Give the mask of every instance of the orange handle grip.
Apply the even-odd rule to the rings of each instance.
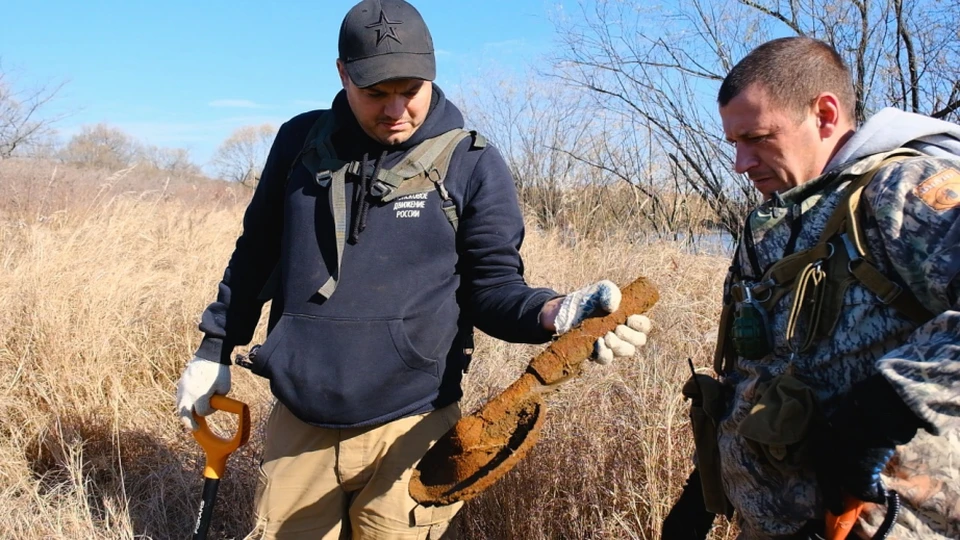
[[[842,514],[838,516],[833,515],[828,509],[825,516],[826,522],[825,535],[827,540],[845,540],[856,523],[863,508],[863,502],[849,495],[845,495],[843,503],[844,505],[844,510]]]
[[[211,432],[204,417],[197,415],[194,411],[193,416],[199,426],[197,430],[193,432],[193,436],[204,450],[206,457],[206,462],[203,477],[211,479],[219,479],[223,476],[227,459],[230,454],[248,441],[250,433],[250,418],[249,407],[244,403],[215,393],[210,399],[212,409],[238,414],[238,426],[235,435],[230,439],[221,438]]]

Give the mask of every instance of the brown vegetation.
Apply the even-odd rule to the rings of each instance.
[[[203,456],[197,444],[181,428],[173,412],[174,385],[200,338],[196,327],[201,310],[211,301],[237,234],[249,189],[217,182],[182,183],[155,172],[144,175],[135,168],[111,175],[10,159],[0,163],[0,446],[0,499],[6,514],[0,522],[0,538],[186,538],[200,497]],[[626,228],[598,239],[531,229],[523,250],[529,282],[566,291],[604,277],[624,284],[641,275],[653,280],[660,292],[650,342],[634,360],[605,367],[593,365],[548,398],[550,412],[536,447],[512,472],[486,493],[467,504],[456,522],[463,538],[654,538],[690,467],[692,447],[680,386],[687,376],[686,357],[702,367],[710,364],[725,257],[692,255],[678,243],[640,243]],[[542,347],[506,344],[480,335],[473,367],[465,379],[464,412],[473,411],[513,381]],[[229,459],[211,536],[241,539],[248,531],[261,437],[256,428],[249,444]],[[244,370],[234,369],[234,396],[249,403],[257,427],[272,404],[267,384]],[[715,537],[732,536],[725,523]]]

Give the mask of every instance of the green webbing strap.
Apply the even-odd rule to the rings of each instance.
[[[921,324],[933,318],[934,314],[924,307],[913,293],[883,275],[876,267],[867,250],[868,246],[861,224],[856,215],[861,195],[864,188],[882,167],[888,164],[906,159],[911,155],[897,154],[885,159],[877,166],[865,175],[866,181],[859,184],[849,198],[846,205],[846,215],[845,232],[841,237],[848,248],[850,259],[848,268],[851,274],[878,298],[883,303],[891,306],[917,324]]]
[[[389,169],[381,169],[378,174],[376,180],[384,186],[373,186],[382,200],[391,200],[390,194],[394,192],[405,182],[420,175],[428,177],[435,160],[443,152],[448,140],[459,133],[467,133],[456,129],[423,141],[414,148],[395,165]]]
[[[438,157],[446,150],[449,143],[455,139],[457,143],[469,133],[459,129],[454,129],[422,142],[394,167],[390,169],[397,174],[406,178],[411,178],[420,174],[429,175],[434,168]]]
[[[868,184],[883,165],[889,162],[895,161],[895,159],[881,161],[878,165],[865,173],[853,179],[841,195],[833,212],[822,230],[818,241],[818,245],[826,244],[832,238],[843,230],[851,219],[856,220],[856,215],[848,213],[851,208],[855,211],[864,187]]]
[[[326,111],[316,120],[307,137],[307,143],[302,154],[303,163],[314,175],[314,179],[319,186],[329,186],[330,205],[333,217],[336,252],[335,270],[325,283],[319,288],[318,293],[328,300],[336,289],[340,274],[346,235],[346,213],[345,180],[347,172],[357,173],[359,163],[337,159],[331,136],[336,127],[335,114]]]
[[[778,261],[768,269],[760,283],[764,283],[771,281],[770,285],[774,288],[789,284],[809,265],[819,260],[827,259],[830,256],[832,248],[826,244],[818,244],[808,249],[794,253]],[[760,293],[754,290],[754,294],[761,298]]]
[[[465,138],[473,133],[475,140],[479,136],[472,132],[457,130],[454,136],[448,137],[449,132],[441,137],[445,143],[440,151],[432,158],[433,166],[432,171],[427,171],[428,175],[434,183],[442,200],[441,204],[445,215],[455,232],[458,232],[459,221],[456,206],[443,184],[454,151],[458,144]],[[425,171],[429,165],[423,167]],[[481,141],[484,146],[485,141]]]
[[[336,127],[335,116],[331,111],[323,111],[311,127],[305,139],[304,145],[297,157],[302,160],[304,164],[310,171],[315,173],[320,170],[320,162],[325,159],[335,157],[330,137]],[[290,169],[291,173],[296,165],[296,158]]]
[[[450,155],[458,142],[469,134],[462,130],[452,130],[437,137],[430,139],[418,145],[397,165],[388,170],[381,170],[377,180],[390,186],[391,191],[396,190],[405,181],[418,175],[431,176],[435,168],[435,161],[445,153],[444,172],[449,163]],[[346,214],[345,181],[347,172],[357,174],[359,165],[357,162],[347,163],[333,158],[331,154],[321,155],[319,166],[322,171],[333,171],[330,181],[330,193],[337,253],[336,271],[317,292],[325,298],[330,298],[336,288],[340,275],[346,236]],[[457,229],[456,207],[452,203],[444,207],[444,212],[452,226]],[[452,201],[442,185],[443,176],[439,176],[438,186],[445,201]],[[318,150],[331,150],[329,140],[317,146]],[[321,130],[319,137],[324,135],[327,130]]]
[[[838,260],[828,261],[835,257],[839,260],[846,256],[848,261],[863,260],[864,250],[859,240],[858,231],[854,233],[858,253],[836,253],[831,240],[839,234],[842,238],[845,231],[849,231],[851,225],[856,225],[856,209],[864,188],[884,165],[904,158],[905,156],[896,155],[884,159],[868,171],[854,178],[843,191],[830,217],[822,230],[817,244],[807,252],[827,251],[825,256],[817,257],[801,270],[792,288],[794,296],[785,333],[785,338],[792,352],[801,353],[809,349],[820,332],[821,318],[826,289],[830,288],[832,297],[845,294],[846,288],[837,281],[836,286],[828,283],[828,278],[834,278],[834,272],[845,270],[855,274],[850,265],[837,264]],[[807,333],[802,343],[798,346],[793,343],[801,313],[805,310],[810,310]],[[842,298],[830,298],[825,300],[834,310],[842,304]],[[884,277],[883,291],[888,293],[886,285],[895,285]],[[828,271],[822,270],[824,265],[828,265]],[[832,317],[836,313],[827,315]]]
[[[446,177],[453,154],[456,148],[462,140],[471,135],[475,136],[474,147],[482,148],[486,144],[482,136],[473,132],[460,131],[455,137],[451,137],[443,148],[434,159],[434,168],[437,172],[441,184]]]
[[[474,133],[456,129],[424,141],[412,150],[397,164],[388,171],[381,171],[378,177],[392,187],[379,198],[384,203],[403,196],[427,191],[431,183],[440,194],[442,209],[448,221],[454,229],[458,230],[457,206],[443,185],[453,154],[460,141]],[[480,135],[475,135],[475,147],[481,148],[486,144]],[[393,178],[386,179],[385,174],[391,174]]]
[[[317,292],[328,300],[335,290],[339,278],[346,236],[346,217],[345,180],[347,167],[343,166],[333,172],[330,184],[331,205],[333,214],[335,239],[337,252],[336,269],[324,284]]]
[[[923,306],[912,292],[889,280],[872,265],[864,261],[851,264],[851,273],[867,288],[876,295],[879,300],[885,304],[890,305],[899,312],[918,324],[931,320],[935,315]]]
[[[429,175],[434,174],[435,171],[440,174],[438,163],[442,163],[444,169],[448,166],[453,151],[460,141],[469,136],[468,132],[461,130],[451,130],[436,138],[434,143],[416,162],[417,167]],[[442,181],[447,170],[443,170],[443,175],[433,179]],[[444,155],[443,161],[439,158]]]
[[[329,142],[329,137],[335,128],[335,115],[328,111],[324,111],[319,116],[306,135],[303,145],[288,168],[281,197],[286,197],[286,185],[298,162],[302,160],[305,166],[312,171],[319,170],[322,163],[317,163],[316,158],[322,155],[333,155],[332,146]],[[264,302],[273,298],[279,293],[281,285],[281,264],[277,262],[260,291],[257,298]],[[315,148],[316,152],[310,152]],[[312,169],[311,164],[315,165]]]
[[[377,175],[374,182],[371,187],[371,194],[384,200],[387,195],[398,190],[403,183],[410,178],[397,173],[394,168],[388,169],[381,168]]]
[[[359,168],[358,162],[347,162],[336,158],[328,135],[332,132],[332,122],[326,122],[313,143],[317,153],[309,153],[303,157],[305,161],[310,159],[317,171],[315,177],[317,184],[323,186],[329,184],[329,191],[330,203],[334,224],[334,231],[336,250],[335,270],[331,274],[327,281],[318,289],[318,293],[328,300],[335,290],[340,277],[346,234],[346,208],[345,185],[346,173],[351,172],[356,173]]]
[[[481,134],[475,130],[471,130],[469,133],[473,138],[473,143],[471,147],[481,149],[485,147],[487,143],[486,138]]]
[[[337,171],[343,169],[344,173],[358,174],[360,167],[360,162],[347,162],[339,159],[326,157],[319,159],[317,164],[318,170],[318,175],[317,182],[325,185],[327,181],[332,180],[332,174]],[[321,181],[321,176],[330,175],[326,181]]]
[[[732,317],[734,309],[734,302],[730,302],[723,305],[720,320],[717,345],[715,349],[714,360],[713,365],[715,373],[722,375],[726,374],[725,367],[725,358],[729,355],[736,355],[731,350],[729,337],[730,331],[733,321]]]
[[[320,115],[308,133],[303,147],[291,165],[287,178],[299,159],[314,175],[315,180],[320,187],[329,185],[330,203],[333,216],[337,258],[335,264],[336,269],[317,292],[328,299],[336,289],[340,275],[346,236],[346,205],[345,186],[347,174],[360,175],[361,163],[338,160],[330,137],[336,128],[335,115],[327,110]],[[487,143],[479,133],[455,129],[420,143],[393,168],[380,170],[375,180],[383,184],[383,202],[398,196],[398,190],[403,183],[418,176],[433,182],[441,195],[444,213],[456,232],[458,221],[456,205],[442,185],[454,150],[461,140],[471,134],[474,138],[474,147],[483,148]],[[271,298],[279,288],[281,265],[277,264],[259,295],[264,300]]]
[[[802,353],[808,350],[815,340],[819,326],[827,285],[827,275],[822,266],[836,254],[830,241],[841,229],[847,220],[845,210],[851,197],[858,198],[863,187],[872,177],[871,173],[856,178],[845,188],[833,212],[822,230],[817,244],[810,248],[787,257],[775,264],[767,273],[777,275],[775,282],[783,287],[777,300],[790,289],[794,295],[784,335],[787,344],[793,353]],[[807,333],[801,344],[797,345],[794,341],[801,314],[808,309],[810,310]],[[789,289],[785,286],[792,281],[794,285]],[[838,293],[843,294],[845,289],[840,289]]]

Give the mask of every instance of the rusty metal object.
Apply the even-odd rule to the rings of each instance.
[[[530,362],[524,374],[501,393],[476,412],[459,420],[423,457],[413,472],[409,487],[411,498],[424,505],[442,505],[471,499],[489,487],[516,465],[535,444],[546,413],[544,394],[560,383],[580,374],[585,360],[592,354],[595,341],[624,322],[629,315],[645,313],[657,302],[658,294],[654,286],[644,278],[639,278],[622,290],[622,299],[618,311],[603,317],[591,318],[560,337]]]

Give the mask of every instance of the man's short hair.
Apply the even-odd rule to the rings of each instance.
[[[774,103],[796,113],[799,117],[806,113],[816,96],[823,92],[830,92],[838,97],[842,111],[854,122],[855,95],[850,71],[837,51],[825,42],[807,37],[788,37],[773,40],[762,44],[737,63],[723,81],[718,94],[718,104],[722,107],[751,85],[757,83],[765,89]]]

